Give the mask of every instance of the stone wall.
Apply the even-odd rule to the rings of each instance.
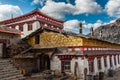
[[[37,63],[36,59],[28,58],[20,58],[22,59],[18,58],[16,59],[14,59],[14,65],[19,69],[21,73],[25,75],[29,75],[33,72],[36,72],[37,70],[36,65],[36,61]]]
[[[4,33],[0,33],[0,39],[5,39],[10,40],[10,44],[12,44],[18,42],[21,38],[21,36],[19,35],[12,34]]]
[[[108,42],[95,39],[89,38],[80,37],[79,35],[79,37],[74,35],[65,35],[58,33],[53,32],[51,31],[52,32],[44,31],[43,33],[39,33],[40,40],[39,41],[40,43],[39,44],[35,44],[35,36],[32,37],[28,39],[28,43],[32,46],[35,47],[39,48],[37,47],[44,48],[57,47],[61,47],[76,46],[97,46],[101,47],[114,48],[120,48],[120,45]]]
[[[59,33],[51,32],[44,31],[43,33],[39,34],[40,36],[40,42],[39,40],[40,43],[39,44],[35,44],[35,36],[32,37],[28,39],[28,43],[34,47],[40,47],[45,48],[50,47],[48,48],[53,47],[57,47],[72,46],[82,46],[82,38],[79,37],[79,38],[76,36],[67,36]]]

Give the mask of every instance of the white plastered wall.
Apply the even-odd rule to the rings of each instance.
[[[101,60],[101,70],[100,71],[104,72],[105,68],[104,61],[104,57],[102,55]]]
[[[50,66],[51,70],[57,70],[61,72],[61,62],[57,56],[53,56],[51,60],[51,62]]]
[[[74,70],[75,70],[75,64],[76,62],[78,63],[78,67],[77,67],[77,76],[79,76],[79,77],[84,77],[84,69],[87,68],[88,71],[90,70],[88,69],[89,67],[88,67],[88,60],[84,58],[84,59],[81,59],[81,57],[78,57],[78,59],[76,59],[74,58],[71,60],[71,71],[72,73],[75,74]],[[88,73],[89,73],[89,72]]]
[[[28,35],[33,32],[39,28],[40,28],[40,25],[38,21],[35,21],[32,25],[32,30],[28,31],[28,24],[26,22],[23,26],[23,35],[21,36],[22,38]]]

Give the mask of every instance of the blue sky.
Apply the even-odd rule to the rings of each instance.
[[[65,26],[65,30],[69,30],[77,33],[78,27],[79,22],[83,22],[84,29],[84,33],[87,34],[89,32],[89,28],[92,26],[95,29],[100,26],[112,22],[120,17],[120,4],[119,6],[120,0],[0,0],[0,20],[2,20],[10,18],[10,15],[11,14],[15,15],[13,16],[15,17],[23,14],[28,13],[36,8],[39,8],[41,12],[45,13],[46,14],[55,18],[63,20],[67,20],[67,22],[63,25]],[[11,13],[9,14],[7,13]]]

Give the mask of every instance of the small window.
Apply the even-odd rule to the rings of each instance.
[[[116,56],[114,56],[114,64],[116,65],[117,64],[116,61]]]
[[[89,61],[89,70],[90,72],[94,72],[94,64],[92,60],[90,63]]]
[[[22,31],[23,31],[23,26],[19,26],[19,30]]]
[[[118,64],[120,64],[119,58],[119,54],[118,57]]]
[[[114,66],[112,64],[112,57],[110,57],[110,67]]]
[[[70,61],[65,61],[63,65],[64,65],[64,70],[70,70]]]
[[[98,63],[98,69],[101,69],[101,60],[99,58]]]
[[[32,30],[32,24],[28,24],[28,31]]]
[[[38,35],[36,35],[35,38],[35,44],[39,44],[40,40],[40,36]]]
[[[104,66],[107,67],[107,60],[105,56],[104,61]]]

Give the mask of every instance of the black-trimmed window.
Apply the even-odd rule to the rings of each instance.
[[[116,56],[114,56],[114,65],[118,64],[116,62]]]
[[[119,55],[118,56],[118,64],[120,64]]]
[[[70,61],[66,61],[65,63],[64,61],[64,70],[70,70]]]
[[[102,60],[98,59],[98,69],[101,69],[101,61]]]
[[[112,61],[112,57],[110,55],[110,67],[112,67],[113,66]]]
[[[107,67],[107,58],[105,56],[104,61],[104,66]]]
[[[63,64],[63,70],[70,70],[71,65],[70,67],[70,61],[64,61]]]
[[[89,63],[89,70],[90,72],[94,72],[94,63],[95,62],[91,61]]]
[[[35,38],[35,44],[39,44],[40,40],[40,36],[38,35],[36,35]]]

